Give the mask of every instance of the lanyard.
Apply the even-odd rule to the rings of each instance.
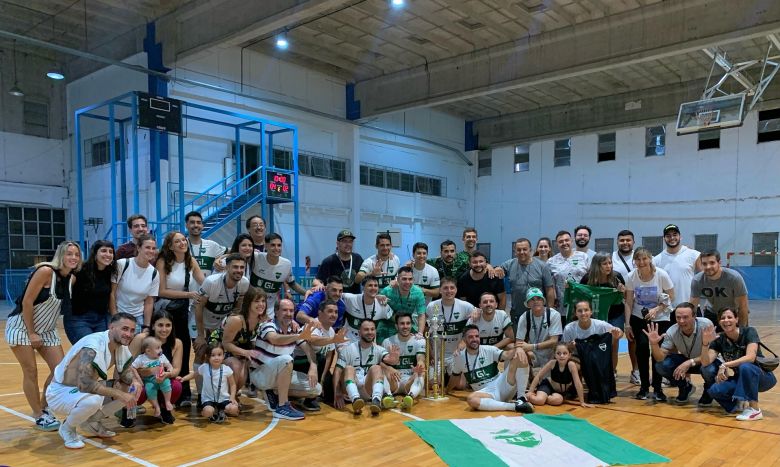
[[[350,279],[353,271],[353,260],[354,258],[352,254],[350,254],[349,267],[349,269],[346,268],[343,261],[341,259],[338,255],[339,254],[336,255],[343,269],[343,273],[344,272],[350,271],[349,272],[347,276]]]
[[[362,295],[361,298],[361,302],[363,310],[364,318],[365,319],[369,319],[366,309],[366,305]],[[371,310],[371,314],[370,319],[373,320],[375,315],[376,309],[376,299],[375,299]]]
[[[211,365],[209,365],[209,373],[212,390],[214,392],[214,396],[216,400],[215,402],[221,402],[219,398],[221,390],[223,375],[223,365],[220,365],[219,376],[219,381],[215,392],[213,377],[213,369]]]
[[[529,316],[534,333],[534,337],[535,339],[534,343],[540,343],[540,336],[543,328],[544,322],[544,318],[546,313],[543,313],[540,324],[538,330],[537,328],[535,320],[533,313],[529,311]],[[549,321],[548,324],[549,327]]]
[[[224,276],[223,274],[223,284],[225,296],[228,301],[234,305],[237,299],[236,294],[237,296],[237,290],[238,284],[233,288],[233,292],[232,297],[229,293],[228,288],[226,282],[227,277],[226,272]]]
[[[358,345],[359,355],[359,359],[360,367],[364,369],[364,365],[362,357],[363,351],[363,350],[359,343]],[[373,359],[373,343],[371,347],[369,350],[369,354],[366,361],[366,364],[370,364]]]
[[[452,319],[454,312],[455,302],[454,304],[454,301],[449,314],[449,318],[445,318],[445,324],[449,324],[452,323]],[[446,310],[443,302],[441,302],[442,310],[442,314],[446,316]]]
[[[686,355],[688,358],[692,358],[691,355],[692,350],[697,336],[698,330],[698,323],[699,322],[695,321],[695,327],[691,342],[691,347],[689,348],[685,341],[685,337],[682,333],[682,331],[680,331],[682,339],[682,341],[686,351]]]
[[[196,256],[193,250],[193,245],[190,241],[190,250],[191,256],[196,257],[199,264],[201,264],[202,252],[203,251],[202,242],[199,244],[198,249],[198,253]]]
[[[464,349],[464,357],[466,364],[468,373],[471,373],[472,370],[469,365],[468,355],[468,351]],[[474,357],[474,361],[473,364],[475,371],[476,369],[477,361],[479,357],[479,349],[477,353],[478,354]]]

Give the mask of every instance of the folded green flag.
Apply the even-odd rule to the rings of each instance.
[[[600,320],[607,321],[609,309],[612,305],[623,303],[623,293],[614,288],[585,285],[572,281],[568,281],[568,285],[565,289],[563,302],[570,309],[568,320],[572,321],[576,319],[574,312],[574,307],[575,303],[582,300],[590,301],[593,312],[593,317]]]

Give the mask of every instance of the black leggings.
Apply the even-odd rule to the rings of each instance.
[[[188,310],[184,309],[176,312],[171,312],[173,329],[176,337],[180,339],[182,343],[182,354],[181,369],[179,375],[183,377],[190,373],[190,365],[191,343],[189,332]],[[182,384],[182,396],[179,400],[189,400],[191,393],[189,381]]]
[[[636,344],[636,355],[641,384],[640,390],[644,391],[648,391],[651,385],[650,380],[650,361],[652,357],[648,337],[643,331],[647,330],[648,321],[631,314],[630,323]],[[652,387],[655,392],[662,392],[662,377],[656,370],[654,365],[652,365]],[[671,321],[657,321],[658,331],[659,335],[665,333],[671,325]]]

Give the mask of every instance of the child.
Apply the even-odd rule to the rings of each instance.
[[[201,364],[196,372],[192,372],[180,380],[185,383],[199,374],[203,379],[202,391],[200,395],[202,406],[201,416],[209,418],[211,422],[218,423],[224,422],[226,414],[237,417],[239,413],[239,406],[236,400],[236,385],[231,368],[223,364],[224,356],[224,349],[221,342],[215,342],[209,345],[208,356],[208,363]]]
[[[139,379],[143,379],[147,397],[154,407],[154,417],[161,417],[161,410],[157,396],[158,390],[163,393],[166,409],[169,411],[173,410],[173,406],[170,400],[171,394],[171,384],[168,378],[164,378],[159,382],[157,378],[164,372],[168,372],[172,371],[172,366],[161,350],[161,341],[155,337],[149,336],[144,339],[142,343],[142,352],[134,361],[132,365],[133,370]],[[141,377],[136,370],[141,368],[154,369],[151,375]]]
[[[547,404],[555,406],[561,405],[566,397],[571,398],[576,394],[582,407],[594,407],[584,402],[584,392],[577,365],[573,360],[570,352],[566,344],[562,342],[555,347],[555,359],[547,362],[533,379],[528,391],[527,399],[535,405],[542,405]],[[548,372],[550,373],[550,380],[545,378]]]

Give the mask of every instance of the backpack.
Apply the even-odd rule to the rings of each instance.
[[[527,309],[526,314],[527,314],[526,319],[526,331],[525,335],[524,342],[530,343],[529,339],[530,335],[532,315],[531,311]],[[550,322],[551,312],[550,307],[546,307],[546,321],[549,329]],[[543,328],[544,324],[544,318],[540,324]]]
[[[120,282],[124,274],[128,268],[131,260],[133,259],[131,258],[125,258],[124,267],[123,265],[122,271],[118,279],[117,280],[117,285]],[[153,267],[152,282],[153,282],[156,277],[157,273],[157,269]]]

